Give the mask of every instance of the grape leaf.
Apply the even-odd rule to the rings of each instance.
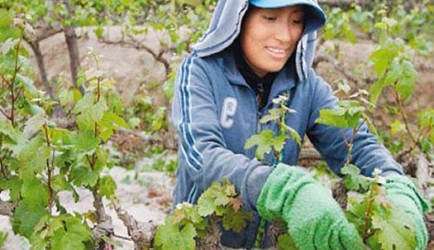
[[[202,194],[197,203],[198,209],[199,214],[204,217],[208,216],[214,213],[215,209],[216,206],[215,206],[213,197],[207,196]]]
[[[320,114],[319,118],[314,122],[318,123],[323,124],[331,126],[335,126],[341,128],[348,127],[348,123],[347,122],[344,118],[344,110],[340,108],[335,108],[337,109],[326,109],[320,110]]]
[[[121,127],[126,127],[126,123],[123,118],[119,117],[119,116],[112,112],[105,112],[103,117],[99,124],[100,124],[100,136],[105,142],[113,135],[114,131],[120,128]]]
[[[23,183],[21,195],[22,195],[22,200],[17,207],[14,212],[14,216],[12,218],[12,224],[15,232],[28,237],[33,233],[35,227],[41,219],[48,214],[46,208],[48,205],[48,195],[47,191],[41,182],[37,178],[27,180]]]
[[[402,71],[401,77],[396,88],[397,92],[401,94],[402,97],[406,100],[410,97],[414,89],[418,76],[419,76],[412,63],[406,60],[404,60],[401,67]]]
[[[341,173],[345,175],[344,181],[345,185],[345,187],[349,189],[349,190],[358,191],[365,191],[368,189],[369,185],[369,181],[365,177],[360,174],[361,173],[359,168],[354,165],[350,164],[348,164],[341,169]]]
[[[265,154],[269,152],[270,152],[272,143],[274,136],[274,132],[270,130],[262,130],[261,133],[253,135],[246,141],[244,148],[247,149],[257,146],[257,148],[255,152],[256,156],[259,160],[262,160],[264,155]]]
[[[39,114],[30,118],[25,124],[24,131],[23,130],[24,137],[28,139],[32,137],[42,126],[46,121],[44,114]]]
[[[409,216],[400,210],[396,208],[392,207],[388,213],[373,213],[371,220],[372,220],[372,227],[379,230],[375,233],[375,237],[382,247],[381,250],[392,250],[396,249],[405,250],[413,250],[417,248],[416,239],[414,223]]]
[[[57,219],[60,220],[63,227],[57,227],[53,233],[51,243],[53,249],[72,250],[79,249],[87,250],[85,243],[92,239],[92,234],[90,230],[86,224],[82,223],[79,218],[68,215],[64,215]]]
[[[95,123],[98,123],[103,117],[104,113],[108,108],[106,102],[102,99],[95,103],[96,97],[92,94],[86,94],[77,104],[72,111],[75,114],[77,114],[76,122],[80,130],[93,130]]]
[[[26,142],[23,141],[18,145],[14,148],[14,150],[18,156],[20,167],[20,177],[23,179],[31,179],[35,174],[39,174],[45,169],[47,162],[50,156],[50,150],[44,141],[44,139],[39,135]]]
[[[80,152],[90,152],[94,150],[99,144],[99,140],[94,135],[93,131],[91,130],[87,130],[83,132],[72,136],[71,137],[71,141]]]
[[[181,250],[195,250],[195,238],[197,235],[196,231],[194,227],[191,223],[186,224],[182,229],[177,225],[173,223],[173,219],[170,215],[166,219],[164,224],[159,226],[156,233],[155,239],[155,245],[163,250],[170,250],[174,249]]]
[[[247,221],[251,221],[254,219],[253,218],[250,214],[243,210],[238,210],[234,211],[229,207],[227,207],[227,211],[224,213],[223,220],[223,227],[227,230],[232,230],[239,233],[240,232],[246,227],[247,223]]]
[[[265,115],[261,118],[259,122],[264,124],[269,122],[271,121],[275,121],[279,120],[281,116],[281,112],[280,109],[270,109],[269,112],[269,114]]]
[[[88,167],[79,166],[81,167],[76,167],[72,169],[70,174],[71,178],[71,179],[75,185],[80,186],[87,186],[94,187],[96,184],[99,176],[98,175],[95,171],[91,171]]]
[[[0,181],[0,189],[5,190],[10,190],[9,196],[11,201],[18,201],[21,197],[20,191],[21,189],[22,184],[22,180],[20,180],[18,176],[10,176],[8,180],[4,180]]]
[[[235,186],[227,179],[225,179],[227,178],[223,179],[222,186],[226,195],[229,197],[233,197],[236,196]]]
[[[53,190],[57,192],[62,191],[69,190],[67,191],[72,191],[73,189],[72,185],[68,181],[66,177],[66,175],[61,175],[55,174],[57,175],[53,175],[51,179],[51,186],[53,189]]]
[[[10,123],[4,120],[0,120],[0,136],[4,139],[2,139],[4,144],[14,144],[18,142],[20,135],[20,131],[12,126]]]
[[[14,210],[14,215],[11,219],[12,225],[14,232],[18,233],[26,237],[30,237],[34,230],[35,225],[38,223],[41,218],[47,215],[46,209],[44,208],[32,206],[27,204],[22,203]]]
[[[116,187],[117,189],[116,183],[111,176],[107,175],[106,175],[99,179],[99,191],[100,195],[104,196],[108,198],[113,198],[115,197],[115,193]]]

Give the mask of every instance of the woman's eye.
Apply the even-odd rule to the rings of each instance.
[[[268,21],[272,21],[276,20],[276,17],[275,16],[265,15],[264,14],[263,18]]]
[[[303,19],[294,19],[293,18],[292,23],[297,24],[303,24]]]

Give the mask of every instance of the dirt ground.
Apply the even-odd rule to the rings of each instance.
[[[80,38],[79,43],[82,59],[82,67],[90,67],[94,62],[88,60],[86,54],[90,49],[101,57],[99,64],[100,70],[106,75],[112,77],[117,82],[116,87],[121,93],[127,105],[143,91],[143,86],[156,82],[165,81],[164,66],[154,60],[150,53],[132,48],[128,48],[117,45],[100,43],[90,31],[79,31]],[[151,219],[160,223],[164,220],[166,206],[161,201],[170,200],[171,190],[171,184],[166,176],[159,174],[140,173],[140,177],[149,184],[139,185],[135,182],[130,181],[135,172],[115,167],[109,174],[117,178],[118,188],[117,193],[121,198],[123,206],[138,220],[144,222]],[[420,75],[413,99],[405,104],[412,117],[423,107],[434,108],[433,88],[434,84],[434,57],[429,58],[415,58],[416,67]],[[69,80],[69,60],[63,34],[58,34],[44,41],[41,46],[45,61],[49,79],[57,79],[61,84],[62,78]],[[357,68],[367,61],[367,57],[373,49],[372,44],[365,42],[355,45],[341,44],[345,58],[343,67],[349,70]],[[330,63],[319,63],[317,72],[333,85],[341,76]],[[9,240],[5,249],[16,250],[28,249],[28,245],[25,240],[10,233]],[[390,121],[385,109],[380,108],[373,118],[378,126],[387,126]],[[143,38],[143,43],[155,51],[159,51],[159,44],[156,40],[157,34],[151,34]],[[70,208],[80,211],[87,209],[90,203],[88,194],[83,193],[82,203],[76,204],[71,202]],[[156,197],[148,197],[151,185],[157,185],[163,191]],[[10,231],[10,226],[6,217],[0,217],[0,230]],[[120,221],[115,221],[115,230],[120,235],[126,236],[126,232]],[[111,38],[119,37],[119,28],[113,27],[110,32]],[[125,246],[117,249],[132,249],[130,242],[123,242]],[[318,49],[319,54],[326,47],[322,47]],[[63,194],[63,199],[68,200],[67,194]],[[368,86],[357,86],[363,88]],[[114,215],[112,209],[110,213]]]

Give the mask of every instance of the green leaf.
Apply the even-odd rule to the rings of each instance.
[[[181,250],[195,250],[195,238],[197,235],[196,231],[194,227],[191,223],[186,224],[185,226],[181,228],[177,225],[173,223],[171,216],[168,216],[165,221],[165,223],[157,228],[155,239],[155,245],[163,250],[170,250],[174,249]]]
[[[24,180],[30,179],[34,177],[34,176],[43,172],[47,165],[47,161],[50,157],[50,149],[45,142],[41,135],[39,135],[26,142],[22,141],[13,149],[18,156],[20,167],[20,177]]]
[[[199,214],[196,208],[192,204],[188,203],[181,203],[183,204],[179,204],[173,212],[172,217],[173,215],[173,222],[174,224],[183,225],[186,223],[184,222],[189,222],[193,223],[196,227],[196,228],[200,228],[202,227],[197,225],[201,225],[205,222],[204,221],[203,217]],[[204,229],[205,227],[201,228]]]
[[[208,216],[216,212],[217,212],[218,206],[224,206],[228,204],[230,200],[230,199],[226,194],[220,183],[216,182],[214,182],[209,188],[205,190],[199,198],[198,201],[197,205],[199,214],[204,217]]]
[[[112,112],[105,112],[103,117],[99,124],[100,134],[101,139],[105,142],[113,135],[114,131],[118,130],[121,127],[126,127],[127,123],[124,120],[124,119]]]
[[[48,202],[48,193],[45,187],[39,179],[33,178],[34,179],[29,179],[22,183],[21,196],[22,199],[17,208],[15,209],[14,214],[12,221],[14,232],[17,232],[22,235],[29,237],[33,233],[34,229],[37,224],[42,218],[48,214],[47,210]]]
[[[114,198],[115,196],[115,191],[117,187],[116,183],[111,176],[107,175],[99,179],[98,183],[99,191],[100,195],[104,196],[110,199]]]
[[[51,181],[51,186],[55,192],[64,191],[72,191],[73,189],[72,185],[69,183],[65,175],[59,174],[61,175],[56,175],[52,176]]]
[[[434,109],[432,108],[428,108],[423,110],[419,113],[419,127],[423,129],[426,128],[434,129]]]
[[[9,177],[9,179],[0,181],[0,189],[4,190],[8,190],[11,192],[9,193],[10,199],[11,201],[16,202],[20,200],[21,198],[21,192],[22,182],[17,175]]]
[[[75,135],[72,135],[71,140],[73,144],[79,152],[85,152],[92,153],[96,149],[99,144],[99,139],[94,136],[94,132],[91,130],[87,130],[83,132]]]
[[[46,120],[44,114],[37,114],[29,119],[25,124],[25,125],[23,133],[25,138],[28,139],[29,139],[35,135],[41,128],[46,122]]]
[[[414,69],[414,65],[410,62],[406,60],[403,60],[400,65],[400,73],[398,83],[396,87],[396,90],[401,96],[404,100],[408,99],[411,95],[414,89],[418,75],[417,71]]]
[[[15,128],[8,122],[2,119],[0,119],[0,136],[2,137],[3,143],[12,144],[13,144],[17,143],[19,139],[21,134],[19,130]]]
[[[256,156],[259,160],[262,160],[265,154],[270,152],[274,136],[274,132],[270,130],[262,130],[261,133],[253,135],[246,141],[244,148],[247,149],[257,146],[257,148],[255,152]]]
[[[265,124],[271,121],[275,121],[279,120],[281,116],[281,112],[280,109],[270,109],[269,112],[269,114],[263,116],[259,121],[260,123]]]
[[[283,234],[278,237],[278,243],[279,249],[285,249],[298,250],[298,249],[295,243],[291,237],[287,234]]]
[[[357,191],[366,191],[369,187],[369,182],[365,177],[361,175],[360,170],[357,166],[351,164],[347,164],[349,165],[345,165],[341,170],[341,173],[345,175],[344,184],[345,182],[345,187],[350,190]]]
[[[19,80],[22,84],[23,85],[25,90],[29,92],[33,97],[39,96],[39,94],[38,90],[34,84],[33,80],[26,76],[19,74],[17,74],[17,80]]]
[[[383,89],[383,88],[387,86],[385,83],[385,78],[383,77],[381,78],[380,78],[370,87],[369,92],[371,94],[370,99],[371,102],[375,104],[377,102],[378,98],[380,95]]]
[[[396,208],[391,208],[387,214],[379,214],[377,213],[373,214],[371,219],[373,228],[378,229],[375,236],[381,247],[382,250],[392,250],[397,249],[408,250],[412,250],[416,249],[417,244],[416,239],[416,235],[414,226],[413,222],[407,214]]]
[[[48,192],[44,182],[43,181],[39,179],[33,178],[34,179],[25,180],[27,181],[23,182],[21,191],[21,195],[23,199],[23,203],[33,206],[36,208],[45,208],[48,204]]]
[[[14,215],[11,219],[12,225],[14,232],[23,236],[29,238],[34,231],[34,229],[37,224],[43,217],[48,215],[45,208],[32,206],[31,204],[21,203],[14,211]]]
[[[394,135],[400,134],[406,131],[406,127],[405,126],[401,121],[397,120],[396,120],[390,125],[391,129],[391,134]]]
[[[246,227],[248,221],[252,221],[253,217],[248,213],[244,210],[240,209],[240,210],[235,211],[228,207],[227,210],[228,210],[225,214],[224,212],[223,221],[223,227],[227,230],[232,230],[239,233],[240,232]]]
[[[273,138],[271,145],[274,150],[278,152],[281,152],[284,147],[285,143],[288,138],[288,135],[284,134],[278,136]],[[297,134],[298,136],[298,133]]]
[[[69,215],[64,215],[57,218],[63,226],[61,227],[56,227],[53,233],[51,241],[51,245],[53,249],[63,249],[68,250],[81,249],[86,250],[87,248],[85,243],[92,240],[92,233],[87,224],[82,222],[82,220],[76,217]]]
[[[299,147],[303,146],[302,145],[301,142],[301,138],[298,132],[294,129],[290,127],[285,124],[282,124],[282,127],[287,131],[289,131],[290,138],[294,140],[295,140]],[[286,137],[285,135],[285,140],[288,139],[287,135]]]
[[[72,111],[75,114],[77,114],[76,122],[80,130],[93,130],[96,122],[97,124],[103,117],[105,112],[108,108],[106,102],[102,97],[97,103],[96,98],[93,94],[86,94],[76,105]]]
[[[91,171],[89,167],[79,166],[81,167],[76,167],[72,169],[70,174],[71,178],[71,180],[75,185],[80,186],[85,186],[94,187],[96,184],[98,180],[99,176],[95,171]]]
[[[336,107],[332,109],[328,109],[320,110],[320,115],[316,122],[327,125],[342,128],[356,128],[358,125],[360,120],[363,116],[365,109],[363,106],[360,106],[359,102],[355,100],[343,100],[339,101]]]
[[[381,44],[381,46],[370,55],[369,59],[372,63],[372,67],[378,76],[382,76],[387,70],[392,63],[393,60],[398,57],[399,53],[404,51],[404,45],[403,41],[398,39],[394,40],[391,37]]]
[[[236,194],[235,186],[226,178],[224,178],[221,185],[223,190],[227,197],[234,197],[238,194]]]
[[[338,109],[326,109],[320,110],[320,113],[319,118],[314,122],[321,124],[343,128],[348,127],[348,123],[345,118],[344,115],[344,110],[340,109],[336,108]]]

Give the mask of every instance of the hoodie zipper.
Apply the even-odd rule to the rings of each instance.
[[[264,100],[263,99],[264,88],[262,82],[260,82],[257,84],[257,88],[255,92],[255,96],[257,111],[257,121],[256,132],[257,134],[261,132],[262,131],[262,127],[260,121],[263,115],[262,111],[263,105]],[[265,101],[267,101],[266,99]]]

